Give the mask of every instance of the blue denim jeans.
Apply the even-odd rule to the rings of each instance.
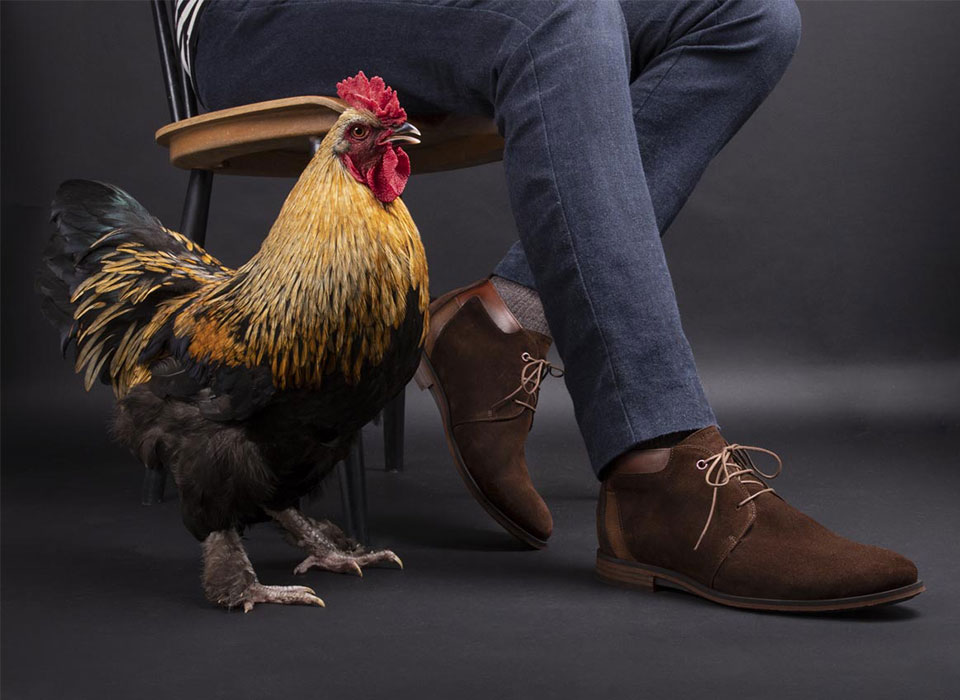
[[[660,238],[711,160],[773,88],[789,62],[799,39],[799,14],[792,0],[729,0],[646,2],[631,0],[407,0],[290,0],[286,2],[208,2],[199,20],[195,72],[201,99],[211,109],[299,94],[335,94],[335,82],[360,70],[381,76],[397,90],[408,112],[453,112],[492,115],[505,139],[504,166],[520,240],[499,263],[494,273],[537,289],[566,372],[566,381],[591,461],[598,472],[611,460],[641,442],[666,433],[703,427],[717,422],[706,399],[682,327]]]

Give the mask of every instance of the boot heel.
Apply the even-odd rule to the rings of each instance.
[[[415,381],[420,390],[426,390],[430,388],[434,385],[435,381],[427,360],[425,356],[423,356],[414,376]]]
[[[656,590],[656,581],[652,573],[646,571],[636,564],[613,558],[598,551],[595,570],[598,576],[604,582],[652,592]]]

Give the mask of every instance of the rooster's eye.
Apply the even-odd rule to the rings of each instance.
[[[361,139],[365,138],[368,135],[369,131],[367,127],[363,125],[356,125],[351,128],[351,134],[354,138]]]

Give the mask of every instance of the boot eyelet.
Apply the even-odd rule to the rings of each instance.
[[[701,459],[702,460],[698,460],[696,464],[696,468],[701,471],[706,469],[707,468],[707,464],[705,460]]]

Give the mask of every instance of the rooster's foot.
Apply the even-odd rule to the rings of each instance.
[[[389,563],[403,569],[402,560],[391,550],[369,550],[345,535],[342,530],[330,521],[313,519],[294,508],[289,508],[282,511],[268,513],[279,522],[289,535],[291,543],[307,552],[308,556],[293,571],[299,575],[313,568],[317,568],[340,573],[346,573],[362,576],[362,567],[375,564]]]
[[[258,580],[237,532],[232,530],[212,532],[203,542],[204,567],[203,572],[203,587],[209,601],[228,608],[242,607],[248,613],[258,603],[298,604],[324,607],[324,603],[311,588],[300,586],[271,586],[261,584]]]
[[[295,574],[304,574],[313,567],[340,573],[348,573],[363,577],[362,567],[367,565],[381,563],[391,563],[402,569],[403,567],[402,561],[396,554],[389,550],[382,550],[364,551],[359,554],[332,550],[318,554],[311,554],[293,570]]]
[[[303,586],[295,586],[265,585],[255,582],[242,594],[242,599],[231,607],[242,605],[244,612],[250,612],[256,603],[298,604],[324,607],[324,602],[315,593],[313,589]]]

